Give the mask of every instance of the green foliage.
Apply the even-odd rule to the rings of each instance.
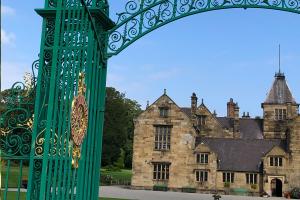
[[[257,184],[251,184],[251,189],[256,190],[257,188]]]
[[[157,184],[153,186],[153,190],[156,191],[168,191],[168,186],[163,184]]]
[[[13,200],[18,199],[17,196],[18,198],[18,193],[13,191],[9,191],[8,193],[7,191],[7,197],[6,195],[7,199],[5,200]],[[26,197],[26,193],[24,192],[20,192],[19,199],[25,199]],[[0,191],[0,199],[4,199],[4,191]]]
[[[109,165],[104,168],[106,171],[116,172],[118,172],[122,171],[121,168],[120,168],[117,166],[111,165]]]
[[[111,168],[107,169],[101,169],[100,174],[101,178],[100,181],[101,185],[119,184],[124,185],[129,185],[131,181],[132,173],[132,171],[130,170],[120,170],[120,169],[115,171],[111,170]]]
[[[192,187],[183,187],[182,190],[182,192],[189,193],[196,193],[196,188]]]
[[[105,118],[104,127],[102,159],[102,166],[113,165],[117,165],[120,167],[131,168],[132,156],[132,148],[133,134],[134,128],[133,119],[139,115],[141,111],[140,105],[135,101],[126,98],[125,94],[121,93],[114,88],[108,87],[106,90],[106,99]],[[124,153],[121,151],[124,150]]]
[[[115,166],[118,168],[123,169],[124,167],[125,156],[125,152],[121,147],[121,152],[119,157],[117,161],[114,163],[114,167]]]
[[[19,179],[21,173],[20,168],[19,166],[11,166],[8,171],[8,169],[6,165],[2,165],[1,168],[1,180],[2,186],[4,186],[6,175],[8,174],[9,177],[8,182],[8,187],[11,188],[16,188],[18,187],[18,183]],[[22,171],[22,180],[27,180],[28,178],[28,172],[29,170],[27,166],[23,166]]]
[[[224,185],[225,188],[229,188],[230,186],[230,182],[225,182]]]
[[[291,191],[291,198],[296,199],[300,199],[300,188],[293,188]]]

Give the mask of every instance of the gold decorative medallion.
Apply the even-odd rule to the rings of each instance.
[[[85,97],[85,90],[86,90],[84,78],[84,74],[80,72],[78,81],[78,95],[74,97],[72,104],[71,128],[71,133],[73,141],[72,164],[73,168],[78,168],[79,162],[79,160],[81,156],[81,145],[86,134],[88,125],[88,108]]]
[[[79,87],[78,96],[74,97],[72,104],[71,128],[72,137],[73,141],[76,146],[80,146],[82,144],[84,137],[86,134],[88,122],[88,107],[85,98],[84,94],[85,92],[84,77],[80,72],[79,79]]]
[[[84,137],[86,133],[88,121],[88,108],[86,103],[85,98],[83,95],[79,95],[74,98],[72,108],[71,128],[72,132],[72,137],[75,145],[79,146],[82,144]]]

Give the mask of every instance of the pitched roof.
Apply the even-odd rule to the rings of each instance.
[[[240,118],[240,134],[242,139],[263,139],[263,120],[261,119],[257,119],[249,118],[251,119],[245,118]],[[233,120],[232,118],[224,117],[216,117],[216,118],[222,126],[222,128],[227,129],[233,128]],[[185,107],[181,107],[181,109],[190,119],[191,117],[191,108]]]
[[[190,118],[191,118],[191,108],[186,107],[182,107],[180,108],[182,111],[183,112]]]
[[[285,77],[283,73],[276,73],[274,82],[273,83],[272,87],[269,92],[267,97],[264,103],[271,104],[277,104],[292,103],[296,104],[296,102],[287,84]]]
[[[217,117],[218,120],[222,126],[222,128],[227,129],[233,128],[233,120],[231,118],[225,117]]]
[[[252,119],[242,118],[239,120],[240,126],[240,134],[242,139],[263,139],[263,120],[261,119]]]
[[[258,140],[251,140],[235,139],[213,138],[203,138],[203,140],[199,136],[196,140],[196,146],[202,142],[207,145],[208,145],[211,150],[217,154],[219,162],[218,170],[225,171],[251,172],[260,172],[261,158],[267,153],[275,146],[281,146],[284,150],[284,142],[280,140],[264,140],[266,139]]]

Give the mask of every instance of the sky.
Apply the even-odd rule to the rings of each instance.
[[[240,112],[250,112],[251,117],[262,116],[261,104],[265,99],[274,79],[274,75],[278,68],[278,45],[281,44],[281,65],[289,86],[297,102],[300,102],[300,15],[279,11],[260,9],[229,9],[203,13],[181,19],[153,31],[130,46],[118,55],[111,58],[108,62],[108,73],[107,86],[111,86],[124,93],[126,97],[136,100],[144,109],[148,100],[152,104],[163,93],[163,89],[167,89],[167,93],[180,107],[190,107],[190,97],[194,91],[197,95],[200,102],[203,97],[205,105],[212,111],[216,110],[219,116],[226,116],[226,103],[231,97],[239,104]],[[43,8],[44,0],[2,0],[1,11],[1,84],[2,90],[10,87],[14,82],[23,80],[24,72],[31,72],[31,63],[38,58],[41,33],[41,18],[34,12],[34,8]],[[109,0],[111,19],[116,20],[116,13],[123,11],[126,0]]]

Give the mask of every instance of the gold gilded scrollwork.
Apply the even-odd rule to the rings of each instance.
[[[77,169],[79,165],[79,160],[81,156],[81,151],[80,147],[76,146],[74,146],[72,154],[72,167]]]

